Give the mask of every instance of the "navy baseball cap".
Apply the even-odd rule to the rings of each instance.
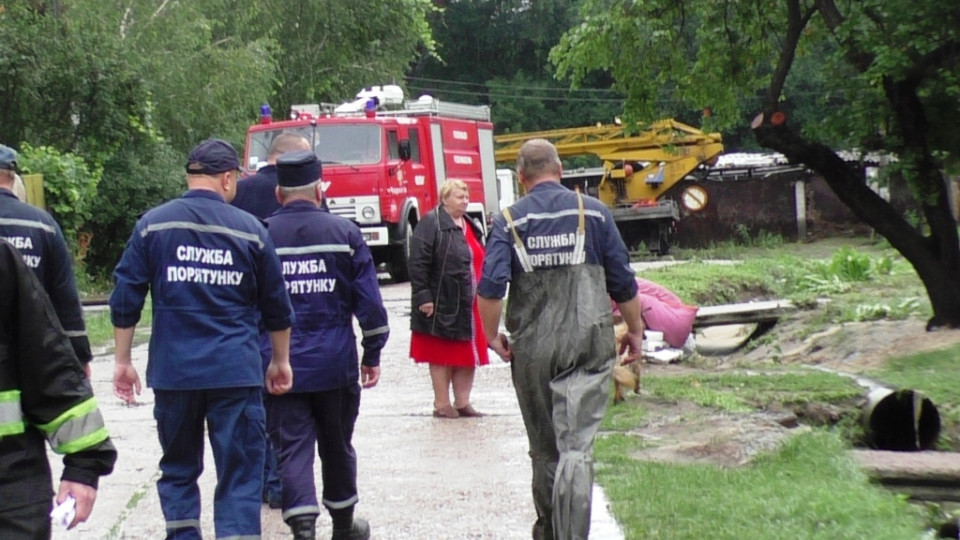
[[[0,144],[0,169],[16,171],[17,169],[17,152],[11,148],[4,145]]]
[[[282,187],[297,187],[307,185],[320,179],[322,172],[322,166],[321,162],[312,150],[297,150],[282,154],[277,160],[276,165],[277,169],[278,185]]]
[[[213,175],[239,169],[240,165],[238,154],[232,145],[224,140],[216,139],[207,139],[196,146],[191,152],[187,161],[186,170],[187,174],[196,174]]]

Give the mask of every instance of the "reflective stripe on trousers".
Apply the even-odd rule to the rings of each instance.
[[[529,440],[533,469],[533,496],[544,538],[570,540],[587,538],[589,533],[593,470],[592,456],[593,442],[606,409],[610,379],[615,353],[612,316],[602,266],[582,264],[573,266],[514,275],[507,304],[506,323],[514,356],[511,369],[514,384]]]

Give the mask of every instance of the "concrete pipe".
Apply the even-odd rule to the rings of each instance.
[[[873,449],[896,451],[916,451],[933,449],[940,434],[941,425],[939,412],[931,400],[918,391],[908,389],[898,390],[878,386],[869,392],[865,409],[864,420],[867,442]]]

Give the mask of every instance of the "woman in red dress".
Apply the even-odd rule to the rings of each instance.
[[[470,401],[476,367],[488,364],[487,345],[478,310],[475,292],[483,264],[482,230],[466,213],[469,197],[468,186],[462,180],[447,180],[440,189],[441,204],[423,217],[416,227],[410,244],[409,271],[411,286],[411,339],[410,356],[417,363],[428,363],[434,394],[434,416],[442,418],[474,417],[483,415],[474,409]],[[453,402],[450,398],[451,386],[453,390]]]

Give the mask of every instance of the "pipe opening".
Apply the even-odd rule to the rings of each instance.
[[[941,424],[939,412],[931,400],[918,391],[908,389],[902,390],[894,390],[887,388],[877,388],[869,393],[865,417],[867,443],[873,448],[881,450],[901,451],[933,450],[941,430]]]

